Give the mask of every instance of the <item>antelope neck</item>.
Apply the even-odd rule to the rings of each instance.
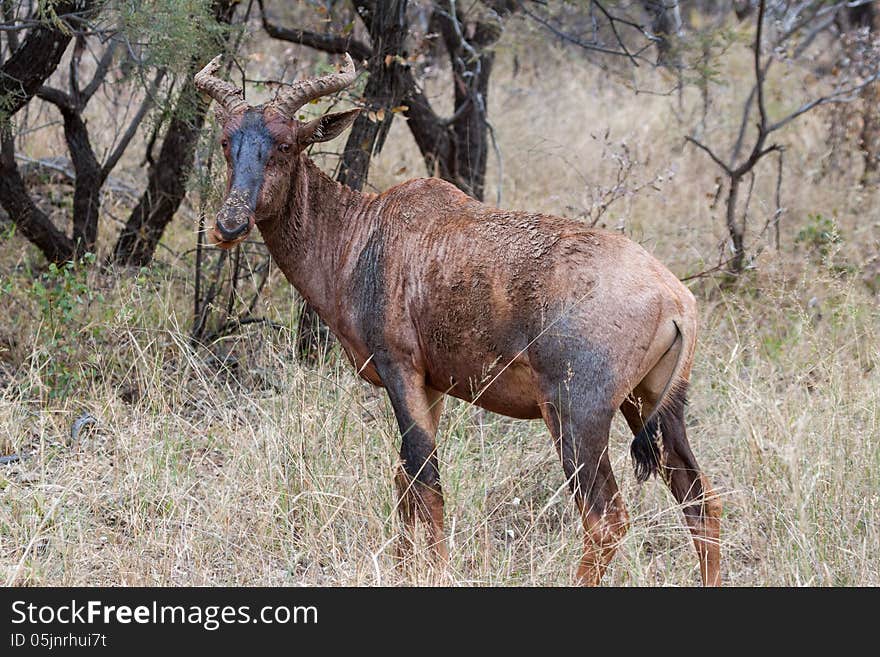
[[[257,224],[270,253],[287,279],[332,328],[334,323],[338,283],[349,259],[358,256],[373,229],[375,214],[370,212],[370,206],[376,195],[361,193],[331,179],[318,168],[306,155],[301,154],[291,174],[292,181],[283,204],[273,217],[258,218]]]

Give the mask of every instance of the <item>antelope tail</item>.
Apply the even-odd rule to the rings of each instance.
[[[669,349],[678,348],[678,357],[672,373],[655,407],[647,418],[631,445],[631,450],[636,479],[641,482],[647,481],[652,475],[656,475],[661,464],[661,455],[658,437],[663,421],[674,414],[679,413],[686,400],[688,382],[680,376],[686,350],[682,333],[678,323],[673,320],[677,333],[676,337]]]

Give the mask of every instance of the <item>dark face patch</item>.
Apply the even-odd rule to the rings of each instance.
[[[229,147],[232,176],[231,189],[240,192],[247,192],[250,210],[255,211],[258,193],[262,185],[266,166],[274,146],[274,140],[267,127],[261,112],[250,110],[243,117],[240,127],[231,135]]]
[[[222,240],[231,242],[242,239],[250,229],[265,176],[265,171],[274,147],[275,141],[267,127],[262,112],[249,109],[244,115],[238,128],[229,136],[226,148],[230,177],[230,187],[226,198],[217,218],[217,229]]]

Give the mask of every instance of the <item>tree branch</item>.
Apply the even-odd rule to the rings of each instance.
[[[25,39],[12,55],[0,68],[0,120],[10,117],[27,104],[43,83],[56,69],[72,35],[70,28],[64,28],[53,23],[41,23],[30,31]],[[87,15],[97,4],[96,0],[65,0],[54,5],[53,10],[59,17],[65,15],[70,19],[75,11],[78,16]]]
[[[49,262],[63,262],[71,258],[74,250],[73,241],[57,229],[47,215],[37,207],[28,193],[15,161],[13,139],[10,131],[0,128],[0,202],[22,235],[38,247]]]
[[[102,178],[106,178],[116,165],[124,153],[132,139],[134,138],[140,125],[147,113],[153,105],[155,96],[159,86],[164,78],[165,74],[164,70],[158,71],[137,112],[130,122],[128,127],[112,152],[107,158],[101,168]]]
[[[96,66],[95,72],[91,80],[84,89],[80,93],[81,102],[85,104],[94,94],[103,82],[107,72],[112,62],[115,51],[118,45],[116,42],[112,42],[105,50],[101,58],[98,62]]]
[[[757,97],[758,108],[760,117],[760,123],[759,132],[766,132],[767,121],[766,108],[764,100],[764,91],[763,89],[766,71],[762,69],[760,60],[764,18],[766,2],[759,2],[756,33],[753,49],[755,77],[756,81]]]
[[[14,22],[15,18],[16,9],[13,5],[12,0],[0,0],[0,10],[2,10],[2,16],[4,21],[4,25],[9,24]],[[7,47],[10,54],[16,51],[19,47],[18,34],[16,30],[12,29],[6,34],[7,42]]]
[[[264,29],[270,37],[289,42],[307,46],[327,53],[336,54],[350,53],[355,59],[363,61],[370,58],[372,51],[370,47],[350,36],[339,36],[331,34],[321,34],[314,32],[283,27],[270,22],[265,12],[263,0],[258,0]]]
[[[617,50],[604,45],[597,41],[585,42],[557,28],[547,20],[526,8],[522,0],[517,0],[520,9],[524,14],[544,27],[561,39],[584,49],[606,54],[628,58],[633,63],[637,65],[636,60],[640,60],[651,63],[647,58],[640,55],[645,49],[643,48],[634,53],[625,46],[616,27],[616,23],[620,23],[638,30],[651,42],[657,41],[657,37],[648,33],[641,25],[612,15],[598,2],[594,0],[591,4],[599,7],[601,12],[608,18],[620,49]]]
[[[725,163],[707,146],[690,136],[685,136],[685,140],[689,142],[709,155],[712,160],[729,175],[733,175],[733,172],[729,166]]]
[[[803,114],[808,112],[818,106],[830,103],[851,102],[857,99],[859,92],[880,79],[880,71],[871,76],[861,83],[852,87],[835,92],[826,96],[822,96],[802,105],[801,107],[784,118],[777,121],[767,128],[768,134],[777,130],[783,127]]]
[[[81,35],[77,35],[74,40],[74,46],[68,67],[68,76],[69,80],[68,84],[70,96],[75,107],[80,107],[80,89],[78,71],[82,56],[82,53],[85,47],[85,38]]]
[[[35,95],[39,98],[54,105],[63,113],[75,112],[74,102],[70,95],[58,89],[47,86],[41,86],[37,91]]]

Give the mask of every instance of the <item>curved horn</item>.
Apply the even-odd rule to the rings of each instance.
[[[341,71],[318,78],[302,80],[293,84],[288,88],[282,88],[273,103],[278,112],[290,119],[295,118],[296,111],[307,103],[318,98],[334,93],[350,85],[356,77],[356,71],[354,63],[350,55],[345,52],[345,61]]]
[[[215,76],[220,66],[222,55],[218,55],[207,64],[194,78],[195,85],[199,90],[208,95],[221,105],[223,109],[230,113],[247,104],[242,97],[242,91],[234,85]]]

